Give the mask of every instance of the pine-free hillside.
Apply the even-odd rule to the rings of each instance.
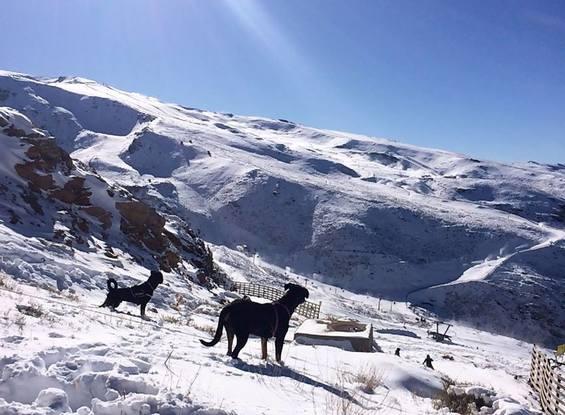
[[[124,269],[129,262],[148,268],[170,272],[173,268],[179,273],[193,272],[195,282],[210,286],[224,282],[225,277],[213,264],[212,253],[194,231],[173,215],[164,216],[142,201],[136,199],[126,190],[118,185],[110,185],[106,180],[79,161],[73,160],[66,151],[59,147],[55,139],[33,125],[27,117],[10,108],[0,107],[0,159],[2,166],[0,177],[0,210],[2,217],[3,269],[25,279],[30,279],[32,273],[42,274],[43,279],[52,280],[60,290],[71,288],[74,283],[86,288],[104,287],[106,282],[92,271],[91,258],[96,255],[113,268]],[[24,256],[17,254],[26,245],[30,246]],[[63,264],[71,263],[71,273]],[[25,240],[22,245],[17,240]]]
[[[417,147],[383,139],[311,128],[288,121],[219,113],[170,104],[80,78],[39,78],[7,72],[0,72],[0,104],[22,113],[37,127],[47,131],[69,155],[112,185],[126,189],[133,197],[163,215],[176,218],[175,230],[184,223],[210,245],[254,256],[267,263],[353,291],[396,300],[415,302],[445,317],[460,319],[493,331],[552,346],[565,337],[564,280],[565,166],[534,163],[508,164],[473,159],[459,154]],[[8,228],[23,238],[29,237],[20,231]],[[9,220],[7,208],[0,213]]]

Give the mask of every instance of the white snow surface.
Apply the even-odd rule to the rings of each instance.
[[[177,312],[158,306],[150,309],[148,321],[135,316],[137,309],[125,306],[120,314],[95,307],[104,299],[101,291],[54,292],[30,287],[3,275],[0,293],[0,414],[49,414],[71,412],[81,414],[230,414],[339,414],[345,406],[358,414],[381,413],[423,414],[446,413],[445,409],[434,409],[433,398],[443,386],[443,380],[449,378],[468,393],[488,394],[492,406],[484,414],[537,413],[538,406],[527,385],[530,345],[516,340],[460,326],[452,328],[456,343],[443,345],[428,338],[418,310],[411,310],[405,304],[384,302],[379,312],[372,297],[352,294],[318,282],[307,284],[312,298],[336,305],[333,311],[347,317],[374,324],[376,341],[381,353],[359,353],[328,346],[311,346],[291,342],[293,332],[303,319],[298,316],[293,317],[283,352],[283,366],[273,362],[274,343],[269,342],[269,361],[260,360],[260,341],[252,337],[241,354],[241,362],[225,356],[226,338],[213,348],[203,347],[198,340],[207,339],[216,323],[219,307],[205,292],[195,296],[203,303],[198,308]],[[16,306],[27,305],[40,312],[39,316],[24,315]],[[433,356],[435,370],[425,368],[422,362],[427,353]],[[372,374],[377,380],[371,390],[367,388],[363,374]],[[401,358],[392,354],[397,346],[401,348]]]
[[[124,188],[165,215],[172,214],[197,230],[213,251],[215,260],[233,280],[257,282],[278,287],[290,280],[308,285],[311,301],[322,301],[322,317],[354,318],[374,326],[376,343],[383,353],[356,353],[329,346],[310,346],[289,342],[302,318],[293,319],[283,354],[284,366],[260,361],[259,341],[251,338],[238,363],[225,356],[225,340],[210,350],[198,343],[215,327],[220,298],[231,297],[220,288],[209,291],[193,283],[188,270],[167,272],[149,307],[150,321],[139,320],[137,307],[119,306],[133,315],[100,310],[108,275],[127,285],[143,281],[149,272],[132,257],[116,249],[117,259],[103,255],[103,241],[90,237],[87,249],[75,250],[53,240],[37,221],[14,227],[10,222],[9,199],[0,202],[0,270],[6,273],[0,285],[0,415],[71,413],[81,414],[297,414],[344,413],[344,406],[354,413],[448,413],[431,403],[447,376],[464,390],[487,389],[493,405],[484,414],[538,413],[526,381],[532,343],[554,345],[565,340],[565,241],[565,165],[509,164],[478,160],[445,151],[420,148],[384,139],[306,127],[292,122],[198,110],[123,91],[82,78],[40,78],[0,70],[0,115],[27,134],[45,131],[87,169]],[[26,155],[14,140],[2,136],[0,155],[0,184],[20,185],[12,165]],[[427,337],[428,324],[436,318],[452,323],[453,344],[437,343]],[[358,381],[368,369],[380,380],[372,392]],[[41,309],[39,318],[21,313],[17,304]],[[433,356],[435,371],[422,367],[425,354]],[[53,223],[52,231],[65,226],[64,221]],[[401,358],[392,354],[400,346]]]

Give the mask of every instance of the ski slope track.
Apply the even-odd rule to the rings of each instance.
[[[532,162],[508,164],[470,158],[460,154],[408,145],[386,139],[312,128],[288,121],[213,112],[168,103],[77,77],[42,78],[0,71],[0,106],[29,118],[33,128],[46,132],[86,173],[97,176],[159,212],[166,220],[165,228],[173,233],[180,222],[191,228],[214,252],[217,264],[232,278],[253,281],[269,277],[249,265],[254,262],[355,293],[397,301],[409,300],[444,319],[453,319],[481,329],[552,347],[565,339],[565,243],[562,236],[565,223],[565,164],[549,165]],[[90,249],[75,250],[47,243],[54,235],[27,231],[11,224],[10,202],[4,199],[0,213],[1,254],[0,267],[21,281],[56,283],[61,288],[103,287],[107,272],[128,280],[141,280],[151,261],[143,263],[139,253],[121,245],[112,247],[123,259],[116,261],[103,256],[99,248],[113,243],[97,235],[89,239]],[[171,267],[171,292],[178,290],[183,281],[195,282],[197,271],[184,261],[182,268]],[[4,148],[0,175],[16,186],[17,177],[6,170],[20,156],[17,148]],[[84,278],[70,278],[76,268]]]

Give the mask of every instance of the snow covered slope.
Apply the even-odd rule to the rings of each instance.
[[[426,335],[426,324],[409,308],[387,302],[379,312],[373,298],[340,291],[321,283],[308,284],[311,297],[332,305],[331,313],[372,323],[375,328],[375,339],[382,353],[356,353],[329,346],[310,346],[291,342],[294,329],[300,324],[301,317],[294,316],[283,352],[284,365],[260,360],[260,340],[251,338],[236,362],[225,355],[226,339],[213,348],[203,347],[197,340],[210,337],[217,318],[219,303],[210,300],[205,292],[193,293],[201,304],[191,311],[182,304],[175,310],[168,309],[158,302],[150,313],[151,322],[130,315],[114,313],[94,307],[102,301],[102,292],[80,290],[74,294],[37,289],[0,274],[0,413],[8,415],[56,415],[64,412],[82,415],[159,415],[312,414],[405,414],[412,415],[449,413],[434,404],[433,397],[442,389],[444,380],[451,379],[460,389],[484,399],[483,415],[537,415],[539,406],[531,395],[527,382],[530,346],[516,340],[458,326],[452,328],[456,344],[438,344]],[[433,356],[435,371],[421,364],[427,353]],[[400,358],[392,354],[397,347],[401,349]],[[272,358],[274,345],[270,341],[268,349]],[[265,266],[272,276],[278,270]],[[271,276],[271,283],[282,282]]]
[[[473,159],[445,151],[425,149],[377,138],[310,128],[285,120],[235,116],[174,105],[79,78],[46,79],[0,71],[0,105],[16,109],[55,138],[58,145],[103,177],[109,184],[122,187],[158,211],[184,220],[218,251],[236,255],[238,251],[283,269],[357,292],[420,303],[443,316],[465,320],[487,329],[550,345],[565,339],[564,280],[562,232],[565,222],[565,165],[520,164],[510,165]],[[255,277],[244,268],[230,270],[250,279]]]
[[[217,282],[223,282],[224,275],[213,267],[212,256],[202,240],[177,217],[170,215],[165,217],[143,202],[135,199],[124,188],[109,185],[104,179],[80,163],[75,162],[59,147],[54,139],[35,127],[28,118],[13,109],[0,106],[0,160],[1,164],[0,187],[0,209],[2,221],[0,225],[1,263],[3,269],[33,283],[55,284],[59,290],[71,288],[75,284],[85,288],[104,287],[103,269],[110,273],[120,270],[130,279],[131,265],[136,263],[150,269],[175,270],[177,274],[190,277],[202,284],[210,286]],[[103,267],[92,266],[96,261]]]

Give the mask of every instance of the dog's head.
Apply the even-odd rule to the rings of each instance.
[[[303,303],[309,296],[309,291],[305,288],[299,285],[292,283],[286,283],[284,286],[285,291],[286,289],[286,294],[292,296],[297,302],[299,304]]]
[[[164,279],[163,280],[163,275],[160,271],[152,270],[150,276],[150,280],[157,284],[159,284],[163,283]]]

